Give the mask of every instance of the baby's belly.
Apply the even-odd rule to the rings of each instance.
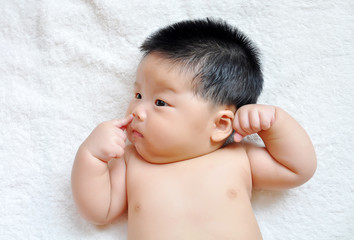
[[[237,177],[227,176],[227,170],[225,173],[219,172],[215,169],[209,173],[202,171],[193,173],[190,169],[183,169],[179,171],[175,169],[163,168],[155,167],[155,169],[148,168],[141,172],[137,171],[131,172],[132,176],[128,176],[128,235],[129,239],[138,240],[142,239],[147,240],[151,239],[156,240],[191,239],[195,240],[200,239],[262,239],[251,206],[249,196],[247,191],[241,183],[237,184]]]

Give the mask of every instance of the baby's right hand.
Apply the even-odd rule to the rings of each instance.
[[[107,162],[114,158],[119,158],[123,156],[124,152],[125,145],[126,135],[124,131],[133,119],[132,114],[122,119],[109,121],[101,123],[97,126],[87,138],[82,145],[91,155],[104,162]]]

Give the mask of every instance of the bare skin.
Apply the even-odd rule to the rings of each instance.
[[[128,151],[132,154],[129,160],[127,175],[129,207],[128,214],[129,238],[134,239],[261,239],[261,235],[250,204],[250,195],[252,184],[250,176],[250,168],[246,153],[242,147],[234,145],[191,160],[180,161],[175,163],[155,165],[147,162],[142,159],[132,146]],[[236,152],[238,159],[234,158]]]
[[[108,224],[128,209],[128,239],[262,239],[250,202],[252,188],[273,189],[284,189],[298,186],[310,179],[316,168],[316,159],[312,143],[303,128],[288,114],[278,107],[263,105],[246,105],[237,110],[227,106],[211,107],[209,103],[194,94],[188,80],[190,76],[181,74],[159,55],[151,54],[143,60],[138,69],[135,87],[135,96],[128,107],[127,116],[122,119],[105,122],[99,125],[83,143],[77,152],[72,173],[72,188],[75,201],[80,212],[88,221],[97,224]],[[243,137],[255,133],[259,134],[266,147],[261,147],[245,143],[240,143]],[[225,147],[221,147],[232,130],[236,131],[233,143]],[[125,146],[127,136],[132,144]]]

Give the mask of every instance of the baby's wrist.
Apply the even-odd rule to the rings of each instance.
[[[82,152],[82,154],[92,159],[92,158],[102,162],[106,163],[109,162],[102,159],[97,155],[99,154],[95,154],[95,152],[96,151],[92,150],[85,142],[80,146],[78,151]]]

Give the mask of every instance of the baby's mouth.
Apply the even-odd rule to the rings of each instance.
[[[144,136],[138,131],[134,129],[132,131],[132,136],[135,138],[143,138]]]

